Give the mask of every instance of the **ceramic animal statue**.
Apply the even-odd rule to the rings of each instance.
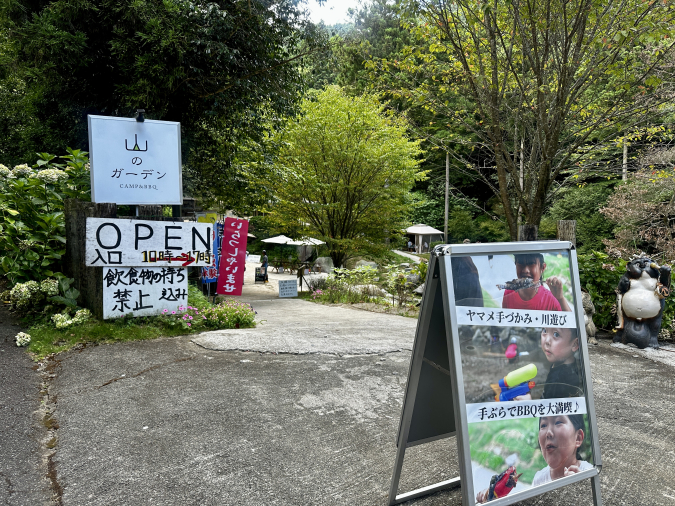
[[[593,315],[595,312],[595,308],[589,293],[584,289],[582,287],[582,302],[584,313],[585,328],[587,336],[587,340],[589,344],[597,345],[596,334],[597,329],[593,321]]]
[[[664,298],[669,295],[671,268],[665,265],[660,267],[648,257],[641,257],[630,261],[626,266],[626,270],[619,283],[617,293],[617,312],[618,320],[617,332],[613,342],[632,343],[642,349],[648,347],[659,349],[658,339],[665,303]]]

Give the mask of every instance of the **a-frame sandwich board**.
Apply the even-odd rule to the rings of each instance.
[[[430,256],[430,261],[414,343],[397,439],[397,452],[389,496],[389,505],[393,505],[441,490],[460,486],[460,477],[444,481],[409,492],[397,495],[400,476],[406,449],[411,447],[456,435],[456,416],[454,407],[452,382],[450,344],[452,340],[446,325],[446,319],[442,280],[445,267],[434,252]]]
[[[456,291],[463,292],[462,302],[474,301],[466,293],[466,264],[452,262],[452,256],[483,255],[489,260],[494,256],[551,253],[560,258],[568,257],[573,312],[567,311],[565,317],[572,315],[581,347],[584,393],[590,441],[594,466],[514,494],[495,499],[494,506],[512,504],[590,477],[594,506],[602,505],[599,474],[602,467],[585,330],[578,268],[575,248],[568,242],[540,241],[533,242],[451,245],[437,246],[431,254],[426,285],[411,360],[397,439],[397,452],[389,496],[389,504],[393,505],[441,490],[460,486],[459,477],[398,495],[398,486],[406,448],[456,435],[460,476],[462,480],[462,503],[474,504],[474,490],[463,376],[455,298]],[[529,327],[540,327],[555,323],[539,315],[542,323],[527,322]],[[474,312],[468,307],[469,313],[482,317],[490,311],[482,306]],[[509,310],[515,317],[518,310]],[[557,398],[549,402],[549,409]]]

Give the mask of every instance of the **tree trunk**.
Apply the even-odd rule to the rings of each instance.
[[[138,219],[151,220],[155,221],[159,221],[163,220],[163,207],[160,205],[139,205],[138,208]]]
[[[528,224],[523,225],[519,226],[518,241],[534,241],[538,240],[538,225]]]
[[[445,187],[445,198],[444,221],[444,243],[448,245],[448,224],[449,202],[449,152],[446,152],[446,164]]]
[[[561,220],[557,222],[557,239],[561,241],[569,241],[576,247],[576,220]]]
[[[85,262],[86,232],[86,221],[87,217],[113,218],[117,216],[117,204],[97,204],[90,202],[86,202],[75,199],[66,199],[64,205],[64,212],[66,232],[66,253],[64,259],[64,266],[65,274],[74,279],[73,287],[80,291],[80,295],[78,299],[79,304],[91,310],[96,318],[103,319],[103,267],[86,267]]]

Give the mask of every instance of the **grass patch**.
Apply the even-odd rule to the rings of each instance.
[[[66,351],[80,344],[99,344],[143,340],[184,335],[190,332],[180,327],[172,328],[167,328],[156,322],[154,318],[149,317],[145,318],[124,318],[116,320],[106,321],[91,320],[81,325],[56,330],[53,325],[46,323],[36,325],[27,330],[31,337],[31,342],[28,347],[28,351],[34,354],[36,359],[40,360],[50,354]]]
[[[38,361],[49,355],[69,350],[76,346],[84,344],[103,344],[153,339],[161,337],[172,337],[210,330],[233,328],[246,328],[255,327],[255,311],[247,304],[229,298],[214,306],[210,303],[197,287],[188,285],[188,308],[175,314],[134,318],[130,316],[102,321],[91,319],[83,323],[56,329],[49,316],[42,316],[42,321],[36,324],[34,318],[24,318],[24,325],[31,326],[27,332],[32,337],[27,349]]]

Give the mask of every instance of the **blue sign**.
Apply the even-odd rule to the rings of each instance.
[[[216,223],[212,233],[212,244],[213,250],[212,265],[202,268],[202,283],[212,283],[217,282],[218,276],[219,261],[223,234],[223,224],[219,223]]]

